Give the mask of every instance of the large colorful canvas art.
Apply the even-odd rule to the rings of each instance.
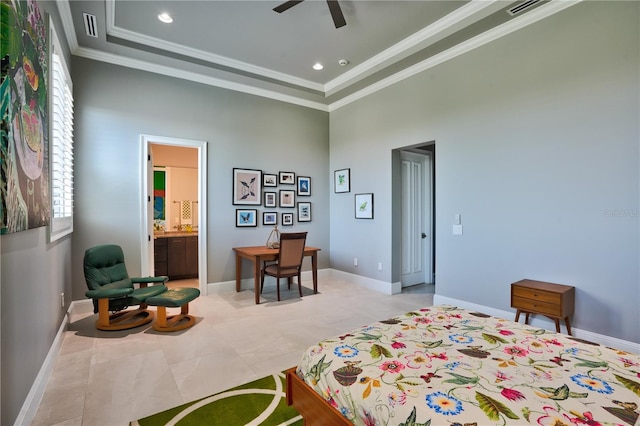
[[[42,14],[35,0],[1,0],[0,7],[1,24],[0,45],[1,65],[0,96],[0,114],[2,119],[0,130],[0,233],[6,234],[48,225],[50,216],[49,172],[48,157],[48,85],[49,43],[48,22]]]

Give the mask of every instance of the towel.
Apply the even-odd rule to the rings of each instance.
[[[184,225],[192,225],[192,204],[191,200],[182,200],[180,205],[181,207],[181,224]]]

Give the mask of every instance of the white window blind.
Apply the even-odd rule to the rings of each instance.
[[[52,40],[51,83],[51,142],[50,146],[51,166],[51,195],[52,205],[51,212],[50,241],[54,241],[73,232],[73,109],[72,82],[63,57],[58,40],[52,28]]]

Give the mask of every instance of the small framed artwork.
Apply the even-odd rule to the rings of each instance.
[[[285,208],[294,208],[295,206],[295,191],[293,190],[280,190],[279,193],[280,197],[280,201],[279,206]]]
[[[373,219],[373,193],[364,193],[360,194],[355,194],[355,219]]]
[[[257,209],[236,209],[236,227],[257,227]]]
[[[297,179],[297,195],[300,196],[310,196],[311,194],[311,189],[310,187],[311,179],[310,177],[302,176],[298,176]]]
[[[298,222],[310,222],[311,220],[311,203],[309,202],[299,202],[297,203],[298,211]]]
[[[279,183],[282,184],[295,185],[295,173],[291,172],[281,172],[283,171],[279,172]]]
[[[273,174],[265,174],[267,173],[263,174],[263,186],[266,187],[276,187],[277,185],[277,175]]]
[[[277,205],[277,193],[275,192],[264,192],[264,206],[267,207],[276,207]]]
[[[263,225],[273,225],[277,224],[277,212],[263,212]]]
[[[233,168],[233,205],[261,205],[262,201],[261,197],[262,177],[262,171],[260,170]]]
[[[334,193],[341,193],[350,192],[350,169],[346,169],[336,170],[334,173]]]
[[[282,226],[292,226],[293,224],[293,213],[282,213]]]

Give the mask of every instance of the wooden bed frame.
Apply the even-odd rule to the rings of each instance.
[[[289,406],[293,405],[296,410],[302,415],[305,426],[324,426],[328,425],[337,426],[354,426],[342,414],[333,407],[321,396],[308,386],[296,373],[296,366],[285,371],[286,375],[286,401]]]

